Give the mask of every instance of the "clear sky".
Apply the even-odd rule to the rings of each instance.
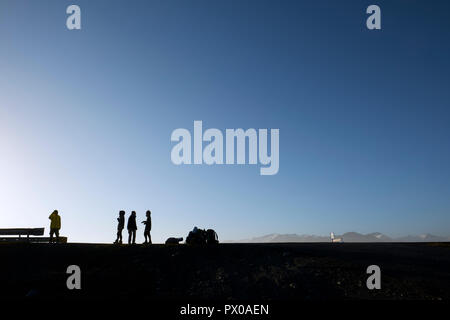
[[[144,220],[145,210],[153,210],[153,240],[160,243],[170,236],[185,236],[194,226],[217,229],[220,239],[240,239],[272,233],[324,234],[350,231],[367,232],[379,231],[392,236],[422,233],[450,235],[450,26],[448,1],[258,1],[254,0],[124,1],[37,1],[1,0],[0,10],[0,227],[48,227],[50,212],[58,208],[62,217],[62,233],[72,241],[89,242],[113,242],[119,210],[137,211],[139,221]],[[193,120],[202,120],[204,128],[280,128],[280,170],[276,176],[260,176],[259,165],[175,166],[170,159],[172,131],[177,128],[193,129]],[[365,27],[366,7],[374,2],[381,7],[382,30],[370,31]],[[82,29],[70,31],[66,28],[66,9],[71,3],[81,6]],[[138,242],[143,241],[143,225],[138,229]]]

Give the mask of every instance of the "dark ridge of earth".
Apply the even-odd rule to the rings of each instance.
[[[272,301],[283,300],[411,299],[450,300],[450,243],[355,243],[223,244],[210,247],[151,245],[121,246],[101,244],[52,244],[0,243],[0,281],[1,285],[0,298],[23,298],[28,295],[41,298],[86,299],[109,298],[131,298],[165,300],[189,299],[202,300],[239,300],[246,299]],[[368,290],[366,286],[366,268],[374,264],[381,268],[381,290]],[[68,265],[77,265],[81,268],[82,290],[68,290],[66,286]]]

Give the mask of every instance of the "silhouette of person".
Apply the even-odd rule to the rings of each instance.
[[[150,233],[152,225],[151,218],[151,212],[152,211],[148,210],[146,212],[146,217],[147,217],[146,221],[142,221],[142,222],[145,226],[144,234],[145,240],[144,244],[148,244],[146,243],[152,244]],[[147,243],[147,239],[148,237],[148,241]]]
[[[136,212],[134,211],[133,210],[129,218],[128,219],[127,227],[129,235],[128,240],[128,244],[135,244],[136,234],[137,227],[136,222]]]
[[[124,229],[125,223],[125,211],[121,210],[119,213],[119,217],[117,219],[118,223],[117,232],[117,237],[114,243],[117,244],[122,244],[122,230]]]
[[[56,235],[56,242],[60,241],[59,240],[59,231],[61,227],[61,219],[59,215],[57,210],[54,210],[50,216],[49,217],[50,221],[51,219],[50,228],[50,238],[49,242],[52,243],[53,241],[53,235]]]

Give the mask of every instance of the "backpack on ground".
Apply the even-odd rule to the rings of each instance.
[[[206,232],[206,243],[210,245],[213,244],[218,244],[219,242],[218,240],[218,236],[214,229],[208,229]]]
[[[192,231],[190,231],[186,239],[186,242],[187,244],[198,245],[206,244],[205,230],[204,230],[196,228]]]

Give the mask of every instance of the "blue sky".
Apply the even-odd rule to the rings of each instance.
[[[369,232],[378,231],[394,236],[416,233],[450,234],[450,61],[450,24],[448,17],[450,6],[447,1],[377,1],[382,13],[382,30],[370,31],[365,27],[367,1],[197,1],[15,1],[0,2],[0,226],[5,227],[48,227],[50,211],[58,209],[62,216],[62,233],[72,241],[109,242],[114,240],[118,210],[136,211],[142,221],[148,208],[153,212],[153,240],[160,243],[170,236],[185,236],[194,226],[215,228],[221,239],[240,239],[271,233],[327,234],[350,231]],[[179,128],[193,129],[193,120],[202,120],[204,128],[280,128],[280,170],[276,176],[260,176],[259,165],[174,166],[170,159],[172,130]],[[70,31],[66,27],[66,7],[71,4],[80,5],[82,13],[82,29]],[[142,227],[138,231],[138,241],[143,240]]]

